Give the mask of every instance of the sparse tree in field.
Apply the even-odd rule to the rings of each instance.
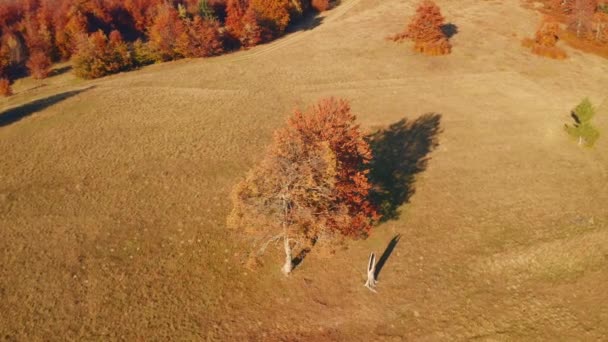
[[[316,243],[330,245],[346,237],[356,238],[365,236],[371,228],[371,223],[379,217],[368,199],[370,187],[365,169],[371,158],[370,149],[358,127],[346,101],[329,98],[321,101],[307,113],[297,111],[286,126],[275,132],[273,142],[261,162],[250,171],[246,179],[238,184],[233,191],[233,209],[228,220],[228,225],[253,236],[262,253],[272,241],[282,241],[285,253],[285,263],[282,270],[286,276],[293,269],[293,252],[295,248],[305,249]]]
[[[586,98],[571,112],[571,116],[575,122],[573,125],[565,125],[565,129],[567,133],[577,140],[579,145],[584,145],[588,147],[592,147],[599,137],[600,133],[590,122],[595,114],[595,110],[591,102]]]
[[[445,20],[441,13],[440,9],[432,0],[423,0],[416,10],[416,14],[404,32],[389,38],[395,41],[401,41],[407,39],[413,40],[414,44],[414,50],[429,55],[442,55],[451,53],[451,45],[442,29]]]
[[[535,38],[531,44],[532,52],[538,55],[558,59],[563,59],[567,57],[566,52],[555,45],[559,39],[558,35],[559,29],[559,24],[555,21],[549,18],[545,18],[541,23],[536,33]]]
[[[0,78],[0,96],[7,97],[13,95],[12,90],[10,82],[11,81],[7,78]]]

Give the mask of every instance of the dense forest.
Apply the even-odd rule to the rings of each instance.
[[[1,47],[0,52],[0,84],[7,88],[9,80],[27,73],[36,78],[45,78],[48,74],[52,63],[72,59],[76,74],[85,78],[94,78],[148,64],[182,58],[211,56],[235,49],[246,48],[269,41],[283,34],[288,25],[313,9],[321,11],[329,7],[328,0],[276,0],[47,0],[9,0],[0,4]]]

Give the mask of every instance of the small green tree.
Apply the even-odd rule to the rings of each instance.
[[[199,4],[198,4],[200,16],[207,20],[217,20],[214,10],[208,3],[208,0],[199,0]]]
[[[565,124],[565,131],[574,138],[578,140],[578,145],[584,145],[588,147],[592,147],[599,137],[600,133],[590,122],[595,114],[595,110],[592,104],[588,98],[586,98],[570,113],[575,123],[572,125]]]

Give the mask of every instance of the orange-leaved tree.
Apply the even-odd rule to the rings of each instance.
[[[189,58],[204,57],[220,54],[223,50],[222,38],[220,34],[220,26],[218,22],[214,20],[203,19],[197,15],[193,20],[187,19],[185,22],[185,29],[178,38],[176,44],[176,52],[182,56]]]
[[[429,55],[442,55],[451,53],[451,45],[442,29],[445,20],[441,13],[440,9],[432,0],[424,0],[419,5],[416,11],[416,14],[404,32],[390,38],[395,41],[401,41],[405,39],[411,39],[414,43],[414,50]]]
[[[31,76],[35,79],[44,79],[49,75],[52,62],[48,54],[40,50],[34,50],[31,54],[26,64]]]
[[[0,96],[7,97],[13,94],[10,82],[11,81],[7,78],[0,78]]]
[[[150,46],[158,55],[160,60],[165,61],[171,60],[179,57],[179,54],[176,50],[178,38],[185,32],[185,26],[183,22],[180,18],[177,10],[168,3],[164,3],[158,7],[158,11],[153,23],[149,30],[149,42]]]
[[[567,57],[566,53],[560,48],[555,45],[559,39],[558,33],[559,31],[559,23],[546,16],[540,24],[536,33],[535,38],[531,45],[532,52],[538,55],[558,59],[563,59]]]
[[[250,0],[249,6],[253,9],[260,25],[263,29],[263,40],[268,41],[275,37],[282,35],[290,21],[290,15],[289,10],[291,7],[289,0]]]
[[[293,270],[293,251],[298,248],[305,249],[314,244],[330,246],[341,241],[346,237],[359,238],[368,234],[374,221],[378,219],[378,214],[369,200],[370,184],[367,177],[367,166],[371,158],[370,149],[346,101],[329,98],[321,101],[305,113],[296,111],[286,125],[275,132],[273,142],[260,163],[249,172],[245,180],[235,186],[232,197],[233,209],[228,219],[228,225],[253,237],[261,254],[272,241],[282,241],[285,253],[285,263],[282,270],[286,276]]]

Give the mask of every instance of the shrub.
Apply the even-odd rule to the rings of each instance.
[[[12,90],[10,82],[10,80],[6,78],[0,78],[0,96],[7,97],[13,95]]]
[[[319,12],[323,12],[329,9],[330,6],[329,1],[330,0],[312,0],[312,2],[311,4],[312,8]]]
[[[584,145],[588,147],[592,147],[599,137],[600,133],[596,128],[592,126],[591,121],[595,114],[595,110],[589,99],[585,98],[571,113],[571,116],[575,122],[573,125],[565,125],[565,129],[568,134],[577,140],[579,145]]]
[[[555,45],[559,39],[558,34],[559,28],[559,24],[551,19],[545,18],[541,23],[536,33],[535,38],[531,45],[532,52],[538,55],[556,59],[563,59],[567,57],[566,52]]]
[[[32,53],[26,64],[31,76],[35,79],[43,79],[48,77],[52,63],[48,55],[42,51],[38,50]]]

